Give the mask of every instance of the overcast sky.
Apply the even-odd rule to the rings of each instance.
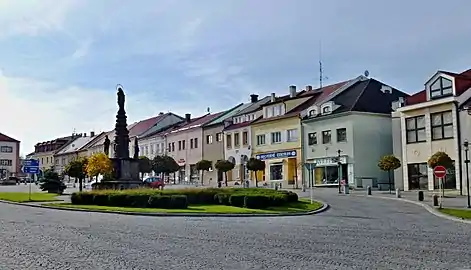
[[[110,130],[114,125],[116,110],[116,84],[123,84],[127,97],[128,121],[132,122],[167,111],[183,114],[201,115],[209,106],[214,113],[248,100],[250,94],[288,93],[288,85],[294,84],[301,88],[308,84],[319,86],[319,60],[321,54],[324,68],[325,84],[353,78],[368,70],[371,76],[400,89],[411,93],[421,90],[425,81],[439,69],[458,72],[471,68],[471,26],[469,22],[470,0],[453,0],[446,2],[435,0],[398,1],[351,0],[149,0],[127,1],[99,0],[0,0],[0,131],[23,142],[21,152],[25,154],[31,152],[35,143],[78,132]]]

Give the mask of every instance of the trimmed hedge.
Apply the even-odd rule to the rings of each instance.
[[[205,205],[216,204],[257,209],[261,209],[273,206],[279,206],[298,201],[298,195],[290,191],[279,191],[270,189],[256,188],[189,188],[185,189],[166,190],[144,189],[118,190],[98,190],[73,193],[71,198],[72,204],[109,206],[130,207],[142,207],[176,209],[184,209],[191,205]]]

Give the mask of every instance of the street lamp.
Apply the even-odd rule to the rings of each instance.
[[[463,144],[465,153],[465,160],[466,176],[467,194],[467,208],[471,208],[471,200],[469,192],[469,164],[470,162],[468,154],[469,150],[469,143],[467,139],[465,139]]]
[[[341,156],[340,156],[342,152],[343,151],[339,149],[337,152],[338,154],[337,158],[338,170],[338,193],[340,194],[342,193],[341,186],[341,164],[342,166],[341,160]]]

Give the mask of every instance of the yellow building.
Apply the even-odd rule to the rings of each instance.
[[[251,124],[252,144],[252,156],[266,162],[266,168],[264,172],[260,172],[257,176],[258,181],[264,181],[268,184],[280,183],[284,186],[301,187],[302,179],[301,130],[300,114],[311,102],[317,95],[309,85],[306,90],[296,92],[296,86],[290,86],[290,94],[282,97],[277,97],[272,93],[270,102],[262,106],[263,116],[256,120]]]
[[[40,171],[43,172],[47,169],[53,169],[55,163],[54,158],[54,154],[63,147],[68,144],[71,140],[75,139],[78,135],[74,134],[72,136],[64,137],[49,141],[37,143],[35,146],[35,151],[29,155],[29,158],[39,160]]]

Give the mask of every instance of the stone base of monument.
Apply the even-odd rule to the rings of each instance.
[[[125,189],[138,188],[143,186],[143,182],[139,176],[139,160],[134,159],[130,158],[125,159],[111,158],[114,170],[113,176],[114,180],[110,181],[102,181],[94,185],[93,185],[92,189]]]

